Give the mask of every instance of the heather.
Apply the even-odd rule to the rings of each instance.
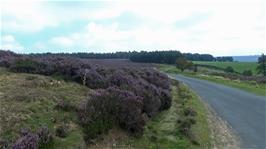
[[[74,122],[81,126],[84,133],[84,138],[87,143],[91,143],[93,139],[107,132],[112,128],[119,127],[134,136],[140,136],[143,132],[143,131],[147,117],[152,118],[161,111],[170,108],[171,104],[170,82],[167,76],[159,72],[149,65],[139,64],[138,65],[127,62],[125,64],[114,63],[105,60],[100,62],[99,61],[75,58],[50,55],[48,56],[23,56],[12,53],[8,53],[2,52],[0,56],[0,64],[12,72],[38,74],[50,76],[56,76],[71,82],[76,82],[93,90],[87,94],[89,95],[78,103],[74,104],[68,101],[58,100],[54,108],[60,111],[75,111],[78,118]],[[68,134],[63,126],[56,129],[56,134],[59,136],[64,137]],[[28,78],[30,80],[35,78]]]

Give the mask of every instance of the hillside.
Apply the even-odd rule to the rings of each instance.
[[[65,138],[56,137],[54,138],[52,148],[73,148],[84,147],[85,143],[83,140],[83,136],[81,127],[75,123],[77,118],[74,111],[63,111],[56,108],[57,103],[61,101],[65,101],[75,105],[85,98],[90,89],[73,82],[68,82],[56,80],[54,78],[31,74],[15,73],[11,73],[0,67],[0,118],[0,131],[1,141],[14,142],[19,137],[21,128],[28,128],[35,131],[42,126],[46,125],[55,137],[55,130],[62,126],[66,127],[67,133]]]
[[[88,92],[93,92],[93,90],[86,87],[70,81],[59,80],[52,77],[33,74],[19,73],[8,72],[6,68],[0,68],[0,100],[1,112],[0,131],[1,147],[7,143],[14,142],[21,134],[21,129],[31,129],[34,133],[39,127],[47,126],[50,132],[53,137],[53,141],[48,144],[41,146],[41,148],[87,148],[88,144],[84,140],[84,133],[82,127],[77,124],[77,116],[75,110],[66,110],[62,109],[57,105],[63,101],[69,105],[77,106],[87,96]],[[210,130],[207,120],[207,113],[199,99],[182,86],[180,88],[177,83],[173,83],[172,91],[173,101],[172,107],[168,110],[160,114],[149,121],[144,129],[143,136],[135,138],[121,129],[116,127],[110,130],[109,133],[98,138],[91,144],[89,144],[90,148],[108,147],[115,148],[136,148],[145,147],[149,148],[164,147],[174,147],[178,146],[182,148],[209,148],[213,145],[210,139]],[[195,116],[195,120],[196,124],[190,124],[185,120],[194,119],[193,116],[185,115],[182,113],[191,108],[200,116]],[[65,137],[58,136],[58,128],[64,127],[65,133]],[[182,131],[184,128],[189,129],[184,132]],[[186,133],[189,133],[187,137]]]

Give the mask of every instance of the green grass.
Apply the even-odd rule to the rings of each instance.
[[[78,104],[81,100],[85,99],[89,89],[76,83],[71,82],[59,81],[49,77],[38,75],[19,73],[11,73],[0,67],[0,134],[0,138],[9,141],[10,143],[15,141],[19,136],[19,132],[21,128],[30,128],[34,131],[43,125],[47,126],[53,135],[55,136],[55,130],[56,126],[65,124],[68,128],[68,133],[66,138],[55,137],[52,143],[45,146],[45,148],[77,148],[84,145],[82,129],[80,127],[76,122],[77,118],[75,112],[67,112],[55,109],[55,106],[58,100],[67,100],[73,104]]]
[[[203,79],[214,82],[222,84],[233,87],[241,89],[258,95],[266,96],[266,84],[258,84],[255,82],[242,81],[236,80],[231,80],[226,78],[213,76],[207,75],[188,75],[190,76],[198,78]]]
[[[158,65],[159,70],[171,74],[181,74],[192,77],[197,78],[198,78],[214,82],[237,88],[253,93],[259,95],[265,96],[266,94],[265,89],[266,91],[266,84],[257,84],[256,82],[250,81],[249,81],[229,80],[229,79],[221,77],[209,75],[203,75],[200,73],[195,73],[187,71],[183,72],[182,72],[179,70],[173,65],[159,64],[161,65]]]
[[[118,145],[123,147],[128,146],[135,148],[155,149],[160,148],[171,148],[169,149],[180,148],[189,149],[200,148],[204,149],[211,148],[210,130],[208,126],[207,117],[207,112],[203,104],[194,93],[184,86],[180,84],[179,86],[173,86],[172,89],[173,101],[172,105],[170,109],[162,112],[157,116],[148,122],[145,128],[143,136],[139,138],[130,137],[130,138],[124,141]],[[196,117],[196,124],[192,126],[192,133],[195,137],[195,140],[201,144],[199,145],[194,145],[190,139],[180,134],[179,129],[180,129],[178,125],[177,120],[183,117],[183,110],[187,107],[192,107],[198,113]]]
[[[197,61],[193,61],[194,64],[198,64],[214,66],[221,68],[223,68],[223,69],[229,66],[230,66],[237,72],[241,73],[246,70],[250,70],[254,73],[252,74],[257,74],[256,68],[258,64],[255,62],[213,62]]]

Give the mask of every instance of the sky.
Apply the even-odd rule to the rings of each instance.
[[[0,21],[1,32],[0,49],[9,50],[19,53],[63,52],[93,52],[138,51],[144,50],[148,51],[161,50],[178,50],[182,52],[201,53],[208,53],[216,56],[241,55],[254,55],[265,53],[265,24],[266,20],[265,15],[265,0],[151,0],[130,0],[86,1],[38,0],[1,0],[0,7],[1,23]]]

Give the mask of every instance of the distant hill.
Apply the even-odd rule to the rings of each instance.
[[[244,62],[257,62],[259,55],[252,55],[250,56],[233,56],[233,60],[235,61]]]

